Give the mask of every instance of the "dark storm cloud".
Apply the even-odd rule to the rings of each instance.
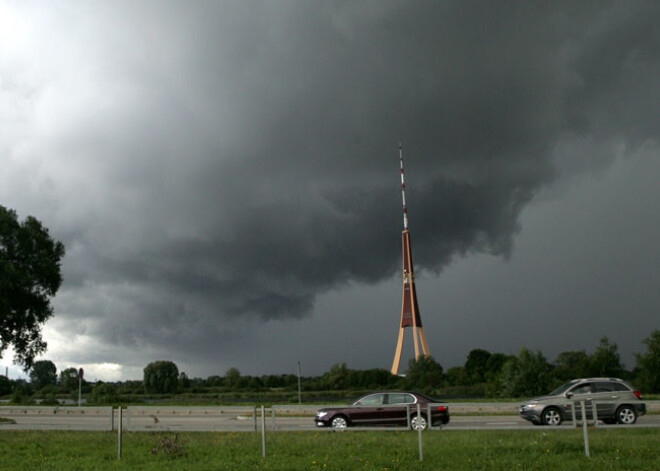
[[[419,268],[439,271],[455,257],[474,252],[510,255],[520,212],[541,187],[556,178],[555,159],[586,160],[589,167],[608,160],[601,140],[632,146],[657,136],[656,113],[659,40],[651,25],[659,18],[657,4],[646,2],[375,2],[102,2],[83,9],[55,9],[48,22],[74,51],[73,59],[57,48],[64,69],[67,59],[83,70],[62,73],[60,94],[71,89],[73,96],[50,105],[63,115],[48,142],[47,152],[60,166],[56,176],[43,177],[51,220],[68,248],[60,316],[84,317],[81,298],[93,297],[104,314],[93,315],[88,328],[94,336],[115,343],[170,345],[174,350],[193,343],[201,349],[239,317],[294,318],[309,314],[318,295],[353,281],[376,283],[398,271],[402,227],[397,144],[402,139],[407,168],[411,225]],[[109,305],[121,297],[119,310]],[[578,147],[585,155],[571,155]]]
[[[647,21],[639,10],[634,18],[616,18],[617,7],[578,8],[579,18],[565,5],[472,3],[448,5],[418,3],[412,6],[331,4],[321,7],[304,2],[269,5],[206,4],[196,12],[173,5],[162,13],[145,9],[126,33],[131,40],[144,40],[135,24],[152,16],[161,17],[144,32],[154,35],[140,56],[154,87],[127,107],[128,121],[111,122],[118,134],[106,137],[109,176],[119,185],[108,192],[133,192],[139,206],[118,217],[111,228],[131,245],[98,253],[97,265],[113,283],[124,280],[175,297],[212,315],[300,316],[309,311],[315,295],[352,279],[374,282],[391,275],[398,263],[398,233],[401,227],[395,142],[402,137],[409,167],[410,211],[416,242],[426,254],[420,266],[438,270],[457,253],[480,251],[508,254],[519,211],[541,185],[552,179],[552,148],[563,135],[585,131],[571,123],[600,123],[604,98],[614,100],[627,83],[626,61],[647,59],[633,20]],[[146,88],[130,60],[122,78]],[[90,249],[97,249],[98,240],[86,239]],[[208,118],[218,125],[209,129]]]

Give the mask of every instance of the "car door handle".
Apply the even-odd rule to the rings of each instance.
[[[615,399],[619,397],[618,395],[614,395],[613,394],[612,399]]]

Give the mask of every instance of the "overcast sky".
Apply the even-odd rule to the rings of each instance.
[[[403,142],[409,214],[421,314],[431,353],[445,368],[462,365],[472,348],[515,354],[522,348],[540,349],[550,361],[567,349],[593,351],[603,335],[618,344],[625,366],[634,367],[633,353],[645,351],[641,341],[660,326],[658,277],[660,220],[659,210],[660,3],[628,0],[583,2],[401,1],[62,1],[0,0],[0,203],[24,216],[35,215],[66,248],[63,285],[53,302],[56,314],[43,329],[49,348],[44,356],[60,368],[84,367],[90,380],[141,379],[143,367],[154,360],[172,360],[191,377],[222,375],[232,366],[249,375],[295,373],[298,360],[304,375],[321,374],[340,361],[355,369],[391,367],[401,311],[401,204],[397,143]],[[7,354],[2,360],[15,378],[20,372]],[[407,333],[404,364],[412,353],[412,337]]]

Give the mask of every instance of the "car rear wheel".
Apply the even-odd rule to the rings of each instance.
[[[627,405],[623,405],[618,408],[616,412],[616,417],[617,421],[621,424],[634,424],[637,418],[637,414],[634,408]]]
[[[560,425],[562,421],[562,417],[560,412],[557,408],[551,407],[543,411],[542,417],[542,421],[544,425],[551,425],[555,426]]]
[[[348,423],[347,419],[343,416],[340,415],[333,418],[331,422],[332,427],[336,430],[343,430],[347,428],[348,427]]]
[[[419,416],[415,414],[411,418],[411,429],[416,430],[420,430],[418,429],[424,430],[426,429],[428,424],[427,423],[426,417],[422,415]]]

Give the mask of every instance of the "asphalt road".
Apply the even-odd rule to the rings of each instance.
[[[261,430],[262,420],[259,409],[249,408],[232,407],[228,408],[212,408],[180,407],[174,408],[136,407],[122,410],[122,429],[133,431],[249,431]],[[0,430],[116,430],[119,423],[119,414],[117,408],[111,412],[111,408],[71,407],[54,408],[50,407],[0,407],[0,417],[14,420],[13,424],[0,422]],[[476,430],[539,429],[515,414],[501,415],[486,415],[482,412],[471,415],[465,411],[451,417],[451,422],[440,429],[445,430]],[[317,430],[313,418],[313,413],[300,411],[294,414],[277,410],[274,418],[271,410],[267,409],[263,422],[268,430],[295,431],[306,431]],[[660,427],[660,414],[648,414],[639,418],[635,425],[623,427]],[[572,424],[568,421],[560,427],[571,428]],[[599,422],[600,427],[622,427],[616,425],[605,425]]]

